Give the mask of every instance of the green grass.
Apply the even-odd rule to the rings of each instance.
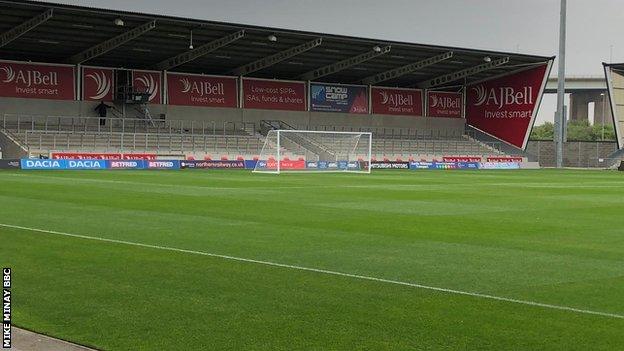
[[[370,175],[319,174],[259,175],[241,171],[193,171],[48,172],[44,171],[0,172],[0,223],[308,267],[601,312],[624,316],[624,174],[604,171],[378,171]],[[14,325],[105,350],[534,350],[622,350],[624,343],[624,319],[593,315],[333,275],[193,254],[0,227],[0,265],[13,267]]]

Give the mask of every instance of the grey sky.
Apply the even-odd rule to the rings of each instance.
[[[558,44],[559,0],[324,0],[76,0],[54,1],[55,2],[220,21],[225,21],[356,36],[421,43],[478,48],[545,55],[556,55]],[[610,49],[613,45],[613,62],[624,62],[624,0],[568,0],[568,16],[567,75],[602,75],[601,61],[609,61]],[[539,120],[552,119],[551,98],[545,99]],[[555,65],[552,75],[557,75]]]

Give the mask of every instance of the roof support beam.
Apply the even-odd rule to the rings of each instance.
[[[73,64],[79,64],[104,54],[130,41],[155,28],[156,26],[156,21],[151,21],[144,24],[119,35],[87,49],[71,57],[66,61]]]
[[[53,17],[53,9],[48,9],[48,10],[5,32],[0,35],[0,47],[2,47],[13,41],[26,33],[31,30]]]
[[[417,84],[418,87],[423,88],[430,88],[442,85],[448,83],[453,82],[466,77],[503,65],[509,62],[510,58],[508,57],[503,57],[483,64],[448,74],[442,75],[427,81]]]
[[[374,58],[387,53],[391,51],[391,45],[382,47],[376,47],[372,49],[370,51],[357,56],[346,59],[320,68],[303,74],[298,79],[307,80],[314,80],[343,70],[356,65],[370,60]],[[374,49],[378,48],[378,50]]]
[[[244,29],[212,41],[194,49],[191,49],[174,57],[164,60],[156,65],[155,67],[160,70],[168,70],[194,60],[218,49],[244,37],[245,33]]]
[[[390,70],[377,74],[364,78],[362,81],[363,84],[372,85],[385,81],[389,80],[411,73],[440,62],[449,59],[453,57],[453,53],[454,52],[450,51],[445,53],[428,58],[411,64],[406,65]]]
[[[277,53],[250,63],[232,70],[231,75],[242,76],[271,66],[285,60],[317,47],[322,44],[322,38],[319,38],[305,43]]]

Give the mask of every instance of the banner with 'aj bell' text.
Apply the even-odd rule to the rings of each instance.
[[[466,108],[466,118],[468,124],[499,139],[519,148],[525,148],[537,111],[550,68],[550,62],[504,76],[484,81],[467,87]]]
[[[234,108],[238,106],[237,79],[233,77],[221,77],[167,72],[167,88],[168,104],[173,105],[209,107],[223,107]]]
[[[28,63],[9,61],[0,61],[0,96],[4,97],[27,98],[45,99],[62,100],[75,100],[75,70],[73,66],[48,64]]]

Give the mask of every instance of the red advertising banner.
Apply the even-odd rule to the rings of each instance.
[[[424,116],[423,107],[422,90],[414,90],[378,87],[372,87],[371,91],[372,113],[380,114],[397,115]]]
[[[467,123],[472,126],[495,137],[519,148],[525,148],[537,110],[550,67],[550,63],[501,77],[489,80],[467,87],[467,104],[466,109]]]
[[[54,159],[96,159],[115,160],[122,159],[122,154],[116,153],[84,153],[62,152],[55,152],[51,154],[51,158]]]
[[[131,154],[111,153],[87,153],[65,152],[54,152],[50,155],[52,159],[95,159],[118,160],[156,160],[156,154],[146,154],[148,153],[140,154],[135,153]]]
[[[523,157],[512,157],[506,156],[504,157],[487,157],[486,161],[489,162],[523,162]]]
[[[291,82],[267,80],[243,79],[243,86],[244,108],[301,111],[306,111],[306,91],[304,82]]]
[[[156,154],[147,153],[139,154],[135,153],[131,153],[133,154],[122,154],[122,159],[127,160],[156,160],[157,156]]]
[[[173,73],[167,73],[167,88],[168,104],[173,105],[195,106],[218,107],[226,107],[233,108],[238,107],[237,79],[232,77],[220,77]]]
[[[83,67],[82,72],[82,99],[86,101],[103,101],[110,102],[114,100],[114,70],[107,68]]]
[[[306,165],[305,160],[284,160],[280,161],[280,168],[281,170],[292,169],[305,169]],[[266,168],[269,169],[277,169],[277,161],[274,159],[269,159],[266,164]]]
[[[443,162],[480,162],[482,161],[482,157],[478,156],[443,156]]]
[[[162,95],[161,72],[157,71],[150,71],[132,70],[132,78],[133,86],[136,90],[150,94],[148,100],[150,103],[161,104],[162,102]]]
[[[0,61],[0,96],[7,97],[44,99],[65,100],[75,100],[75,71],[73,66],[44,64],[21,63],[9,61]]]
[[[461,93],[451,92],[431,91],[427,91],[427,117],[437,117],[460,118],[462,117],[463,101]]]

